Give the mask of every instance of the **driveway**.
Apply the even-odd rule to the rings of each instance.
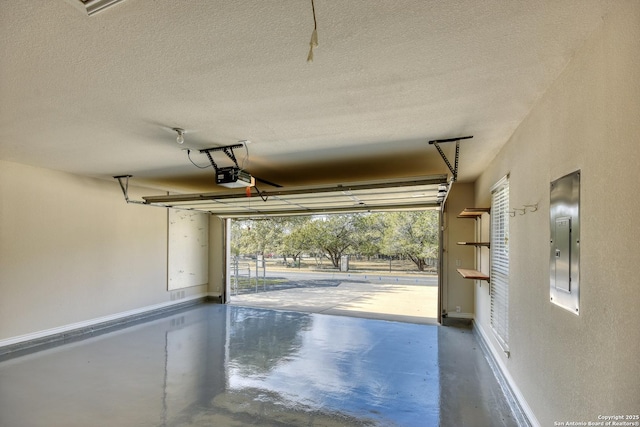
[[[387,275],[364,273],[304,273],[283,271],[267,272],[268,283],[278,279],[278,283],[265,286],[258,285],[258,292],[242,293],[231,296],[231,304],[235,305],[293,311],[329,314],[426,324],[437,324],[437,276],[395,275]]]

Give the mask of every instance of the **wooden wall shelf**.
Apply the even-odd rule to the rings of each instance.
[[[457,272],[465,279],[490,281],[490,277],[479,270],[458,268]],[[459,213],[458,218],[465,218],[478,219],[484,214],[490,214],[490,208],[466,208],[461,212]],[[468,242],[464,241],[462,242],[457,242],[458,245],[481,247],[490,247],[490,242],[478,242],[472,241]]]
[[[473,246],[477,246],[475,247],[482,246],[490,247],[490,242],[457,242],[458,245]]]
[[[484,213],[490,213],[490,208],[466,208],[461,212],[459,213],[458,218],[468,218],[475,219],[479,217]]]
[[[460,275],[464,278],[466,279],[479,280],[486,280],[487,282],[491,279],[490,278],[489,276],[479,271],[475,270],[458,268],[457,270]]]

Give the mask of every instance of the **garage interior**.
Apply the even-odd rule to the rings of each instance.
[[[604,416],[626,414],[633,423],[640,407],[637,311],[640,302],[635,271],[640,230],[636,225],[640,122],[640,3],[632,0],[574,0],[529,2],[417,1],[386,2],[309,0],[180,3],[166,0],[59,0],[44,2],[20,0],[0,4],[0,331],[0,425],[20,425],[30,408],[9,403],[37,395],[37,379],[63,366],[75,378],[68,387],[50,388],[64,403],[40,407],[49,425],[68,425],[72,395],[92,383],[75,382],[79,377],[107,378],[93,400],[80,401],[94,425],[109,425],[107,412],[124,425],[204,425],[206,418],[183,418],[176,412],[206,395],[208,403],[217,396],[202,381],[229,381],[228,363],[186,364],[208,354],[229,362],[230,331],[279,341],[275,312],[243,310],[214,302],[225,302],[228,218],[287,213],[406,209],[435,206],[442,211],[440,314],[451,322],[473,322],[470,330],[445,326],[405,325],[399,336],[438,337],[434,354],[416,344],[421,366],[447,365],[460,382],[473,375],[458,357],[475,351],[498,375],[478,378],[478,386],[505,388],[521,417],[485,425],[552,425],[556,422],[597,422]],[[137,397],[146,392],[116,372],[125,347],[139,347],[138,371],[163,369],[186,382],[157,387],[153,418],[127,418],[132,399],[111,406],[102,404],[120,384]],[[474,407],[460,390],[448,393],[438,390],[438,400],[447,402],[430,422],[443,425],[455,415],[473,426]],[[341,425],[374,422],[309,411],[304,419],[278,418],[273,425]],[[556,216],[556,191],[568,176],[580,177],[574,190],[579,209]],[[503,289],[491,278],[499,254],[507,265]],[[566,248],[556,244],[567,223],[579,238]],[[458,331],[473,338],[471,348],[449,347]],[[327,336],[326,351],[339,351],[339,337]],[[502,187],[508,189],[500,212],[495,197]],[[426,406],[418,402],[406,411],[424,415]],[[110,334],[101,333],[125,321],[129,326]],[[227,395],[225,410],[242,405]],[[46,353],[54,365],[33,363]],[[219,178],[236,167],[245,175]],[[393,378],[384,377],[378,385],[394,388]],[[186,354],[168,350],[190,344]],[[309,315],[297,314],[296,322],[309,322]],[[505,317],[494,317],[497,300]],[[268,322],[249,329],[256,317]],[[184,401],[167,401],[168,396],[183,395]],[[410,420],[393,419],[397,425],[412,425]],[[497,225],[505,234],[494,239]],[[310,316],[318,322],[334,320]]]

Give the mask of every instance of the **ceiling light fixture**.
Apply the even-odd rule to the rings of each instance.
[[[184,129],[180,128],[173,128],[174,131],[177,132],[176,142],[179,144],[183,144],[184,142],[184,133],[185,133]]]

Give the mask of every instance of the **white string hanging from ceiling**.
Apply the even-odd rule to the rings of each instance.
[[[314,23],[314,27],[311,38],[310,43],[310,47],[307,59],[307,62],[313,62],[314,57],[313,53],[313,49],[318,46],[317,23],[316,17],[315,10],[314,0],[311,0],[312,8]]]

